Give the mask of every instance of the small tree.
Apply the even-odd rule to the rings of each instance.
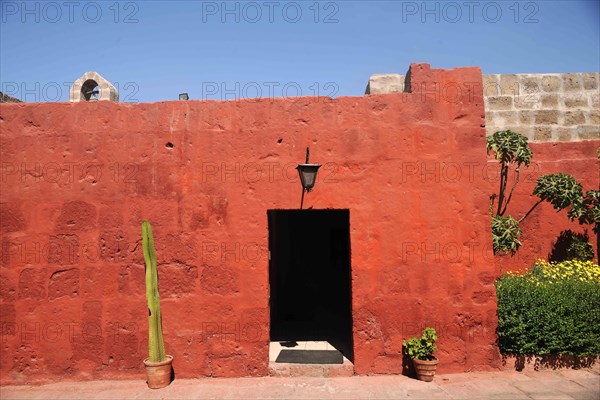
[[[600,190],[589,190],[580,200],[574,203],[572,208],[568,213],[568,217],[572,220],[578,219],[579,224],[589,224],[593,225],[593,231],[600,236]]]
[[[533,194],[538,196],[540,200],[534,204],[530,210],[518,221],[521,222],[541,203],[545,201],[549,202],[558,212],[571,205],[580,202],[583,196],[582,189],[582,185],[579,183],[570,175],[562,173],[543,175],[539,177],[533,192]]]
[[[500,175],[500,184],[498,196],[498,203],[495,215],[499,216],[503,216],[512,197],[515,188],[519,181],[521,165],[529,166],[533,154],[528,145],[526,137],[510,130],[496,132],[491,136],[487,138],[487,153],[493,152],[496,159],[500,161],[501,170]],[[506,192],[508,185],[509,172],[512,166],[514,170],[514,180],[508,198]],[[491,205],[492,213],[496,196],[494,193],[491,197]]]
[[[490,199],[490,213],[492,217],[492,232],[494,253],[508,253],[513,254],[520,249],[522,233],[519,224],[532,213],[535,208],[545,201],[550,203],[558,212],[572,205],[568,215],[571,220],[578,218],[581,223],[593,223],[587,221],[595,221],[597,230],[600,211],[598,204],[600,197],[599,191],[589,191],[584,198],[581,184],[576,181],[572,176],[562,173],[543,175],[538,178],[533,194],[539,197],[538,201],[518,220],[506,214],[508,205],[519,181],[522,165],[528,167],[533,156],[526,137],[518,133],[508,130],[496,132],[487,138],[486,150],[493,153],[496,159],[500,161],[500,181],[498,194],[491,194]],[[509,192],[507,194],[509,183],[509,172],[514,170],[514,178]]]

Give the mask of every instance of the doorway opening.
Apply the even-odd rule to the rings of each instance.
[[[306,350],[336,350],[353,363],[352,326],[349,209],[341,210],[268,210],[269,242],[270,257],[269,268],[270,298],[270,341],[285,348],[298,347],[298,343],[304,344]],[[319,348],[309,348],[311,343]]]

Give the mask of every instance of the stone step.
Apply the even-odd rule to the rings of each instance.
[[[277,363],[272,360],[269,364],[269,375],[276,377],[296,377],[300,376],[313,377],[348,377],[354,375],[354,366],[350,361],[345,358],[343,364],[308,364],[286,363]]]

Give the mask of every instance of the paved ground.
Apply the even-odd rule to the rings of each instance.
[[[430,383],[421,382],[407,377],[386,375],[325,378],[298,377],[292,378],[271,377],[226,379],[222,378],[211,378],[187,380],[177,379],[167,388],[156,390],[148,389],[143,381],[114,381],[64,382],[41,386],[8,386],[0,388],[0,399],[156,399],[207,399],[216,398],[239,399],[437,399],[583,399],[600,400],[600,369],[597,364],[593,369],[515,372],[511,371],[439,375]]]

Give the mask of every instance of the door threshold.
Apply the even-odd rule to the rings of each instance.
[[[331,377],[354,376],[354,365],[347,357],[343,356],[343,364],[313,364],[291,363],[279,363],[275,361],[282,350],[339,350],[326,341],[277,341],[270,342],[269,355],[269,376],[290,377],[300,376],[317,377]]]

